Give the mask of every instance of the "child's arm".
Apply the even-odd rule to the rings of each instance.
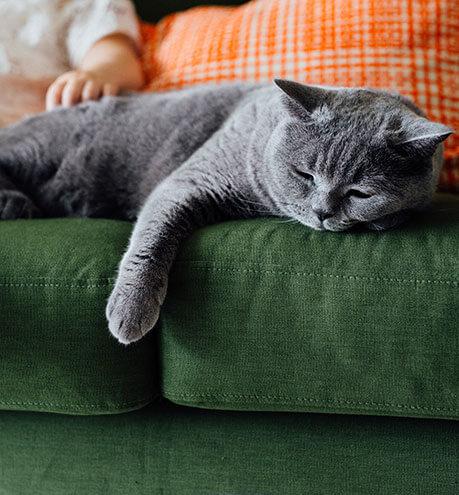
[[[128,36],[120,33],[115,33],[99,40],[90,48],[83,58],[77,69],[63,74],[52,83],[47,92],[46,101],[46,106],[48,110],[60,105],[67,107],[83,101],[94,100],[106,95],[115,95],[124,90],[138,90],[144,85],[144,77],[139,58],[133,42]]]

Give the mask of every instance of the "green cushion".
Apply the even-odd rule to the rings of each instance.
[[[205,411],[174,407],[165,404],[122,415],[85,417],[0,411],[0,493],[7,495],[58,495],[69,494],[102,495],[330,495],[450,495],[457,492],[457,445],[458,423],[440,420],[281,413],[252,413]]]
[[[458,418],[457,384],[459,310],[458,297],[459,208],[458,197],[439,196],[433,211],[421,215],[401,229],[387,232],[331,233],[315,232],[300,225],[273,219],[226,223],[205,229],[185,245],[172,274],[168,297],[162,320],[161,347],[163,394],[175,403],[208,408],[251,410],[273,410],[335,412],[447,418]]]
[[[105,302],[110,292],[113,276],[131,229],[131,224],[104,220],[56,219],[54,220],[0,221],[0,409],[9,409],[64,412],[75,414],[94,414],[122,412],[140,407],[151,401],[158,389],[155,359],[156,350],[151,337],[129,348],[123,347],[109,335],[104,314]]]
[[[159,350],[163,394],[172,401],[193,406],[228,409],[310,411],[456,418],[457,414],[456,379],[458,311],[457,289],[458,203],[443,196],[434,209],[401,230],[383,233],[320,233],[276,219],[230,222],[200,230],[185,245],[173,270],[167,302],[162,315]],[[0,408],[88,414],[113,413],[140,407],[154,398],[158,391],[156,331],[133,346],[124,348],[109,335],[103,311],[119,259],[126,245],[131,228],[128,223],[105,220],[56,219],[0,222]]]

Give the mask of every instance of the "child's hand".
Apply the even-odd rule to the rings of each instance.
[[[63,74],[56,79],[48,89],[46,97],[46,109],[50,110],[58,106],[70,107],[83,101],[96,100],[103,96],[116,95],[123,91],[131,91],[140,89],[144,83],[144,77],[139,56],[131,39],[124,35],[115,33],[115,34],[104,37],[93,45],[86,54],[78,69]]]
[[[93,73],[87,71],[77,70],[73,70],[65,73],[58,77],[50,86],[47,91],[46,98],[46,110],[52,110],[58,106],[69,107],[85,101],[96,100],[104,96],[119,94],[119,89],[114,83],[105,82]]]

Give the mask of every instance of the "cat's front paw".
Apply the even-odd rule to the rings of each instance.
[[[38,210],[33,203],[26,195],[19,191],[11,190],[0,190],[0,220],[6,220],[23,219],[32,218],[38,216],[39,211]]]
[[[153,328],[158,319],[160,310],[160,303],[150,292],[143,289],[121,284],[116,285],[109,299],[106,310],[106,314],[108,321],[109,329],[113,336],[121,343],[126,345],[134,342],[140,339]]]

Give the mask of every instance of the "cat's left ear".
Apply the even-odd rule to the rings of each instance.
[[[409,127],[405,130],[403,140],[392,139],[392,145],[396,151],[409,156],[428,157],[433,155],[438,145],[455,131],[443,124],[432,122],[423,118],[419,118],[412,122]]]
[[[315,110],[323,105],[329,98],[329,92],[325,89],[315,86],[310,86],[288,80],[280,79],[275,79],[274,84],[285,93],[288,97],[289,108],[302,114],[311,115]]]

